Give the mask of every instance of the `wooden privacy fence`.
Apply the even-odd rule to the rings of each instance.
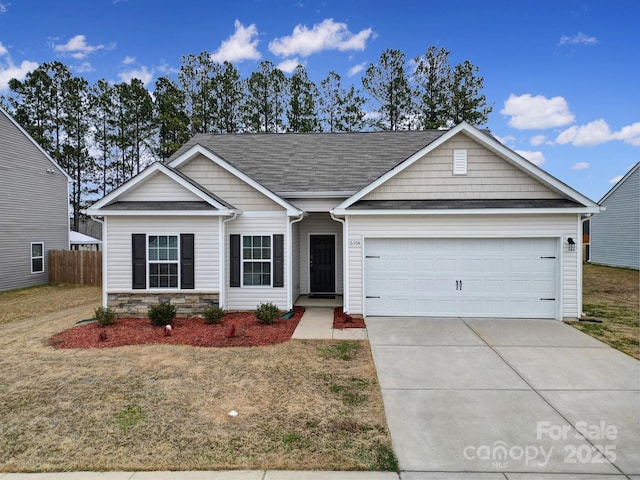
[[[49,283],[59,283],[80,284],[96,286],[100,286],[102,282],[102,253],[95,251],[69,250],[49,250],[48,255]]]

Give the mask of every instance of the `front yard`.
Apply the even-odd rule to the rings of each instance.
[[[293,341],[267,347],[229,348],[208,348],[173,345],[151,345],[81,350],[54,349],[47,341],[53,334],[69,328],[78,320],[91,317],[101,298],[98,288],[54,286],[0,294],[0,421],[0,471],[284,469],[357,470],[396,470],[375,370],[367,342]],[[233,409],[239,414],[235,417],[228,415]]]
[[[636,270],[609,267],[594,265],[584,265],[583,270],[583,308],[586,318],[599,320],[603,323],[589,322],[571,322],[575,327],[604,342],[640,360],[640,294],[640,273]]]

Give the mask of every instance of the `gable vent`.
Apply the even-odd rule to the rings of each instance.
[[[453,175],[467,175],[467,149],[455,149],[453,155]]]

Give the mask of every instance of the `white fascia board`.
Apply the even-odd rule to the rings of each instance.
[[[26,131],[13,117],[0,106],[0,113],[4,114],[8,118],[10,122],[14,124],[25,137],[47,158],[67,179],[68,183],[73,183],[74,181],[60,165],[54,160],[52,158]]]
[[[111,210],[107,209],[105,210],[89,208],[86,213],[91,216],[98,216],[102,217],[107,216],[209,216],[213,217],[224,216],[230,216],[237,212],[228,209],[222,210]]]
[[[570,198],[588,207],[597,207],[596,203],[573,189],[522,157],[496,140],[466,122],[462,122],[426,146],[361,190],[346,200],[335,209],[338,210],[347,208],[378,187],[413,164],[425,155],[431,152],[452,138],[459,133],[463,132],[500,156],[515,164],[533,176],[537,178],[544,184],[564,194]]]
[[[169,167],[177,168],[186,163],[195,156],[200,154],[206,157],[231,174],[238,178],[276,203],[284,208],[287,212],[288,216],[298,216],[303,213],[285,200],[242,172],[214,153],[198,144],[193,147],[169,163]]]
[[[404,209],[364,210],[366,209],[358,210],[338,208],[331,211],[334,215],[345,216],[365,216],[378,215],[383,216],[406,215],[498,215],[503,214],[515,215],[538,214],[567,214],[596,213],[600,211],[599,206],[594,207],[556,208],[525,208],[505,209],[507,208],[493,209]]]

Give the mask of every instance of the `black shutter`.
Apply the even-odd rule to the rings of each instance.
[[[180,234],[180,251],[181,289],[194,289],[194,234]]]
[[[284,235],[280,234],[275,234],[277,235],[273,235],[273,287],[284,287]]]
[[[132,234],[132,289],[146,289],[146,234]]]
[[[241,270],[240,241],[240,235],[236,234],[232,234],[230,237],[230,287],[240,287]]]

